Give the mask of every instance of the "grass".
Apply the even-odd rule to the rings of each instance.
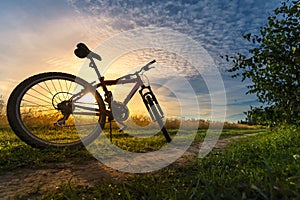
[[[250,138],[244,138],[230,144],[225,151],[214,151],[204,158],[193,160],[184,165],[173,165],[152,173],[133,175],[118,183],[105,178],[93,187],[79,186],[73,183],[62,185],[54,191],[49,191],[43,195],[43,199],[300,199],[300,193],[300,128],[292,127],[283,127],[271,132],[266,130],[241,127],[226,127],[221,134],[221,138],[258,132],[262,132]],[[70,149],[47,149],[41,150],[32,148],[19,140],[9,128],[5,127],[0,129],[0,173],[23,167],[40,167],[52,162],[79,161],[92,159],[91,155],[84,148]],[[131,137],[126,137],[122,135],[115,135],[114,142],[120,146],[124,145],[132,151],[143,152],[159,148],[161,144],[150,139],[139,142]],[[200,141],[204,139],[206,129],[199,129],[195,141]],[[17,198],[24,199],[29,198],[31,194]],[[163,137],[158,137],[156,141],[163,141]]]
[[[70,149],[67,148],[63,149],[43,149],[43,150],[32,148],[20,140],[9,127],[8,125],[4,123],[0,127],[0,171],[11,170],[22,167],[32,167],[30,166],[38,167],[46,164],[50,162],[63,162],[68,160],[85,159],[91,159],[92,157],[86,149],[81,147]],[[160,149],[166,143],[165,139],[162,135],[146,138],[137,138],[123,133],[119,133],[116,128],[113,133],[113,143],[123,149],[133,152],[146,152]],[[252,127],[248,127],[248,129],[225,129],[221,136],[221,138],[229,137],[233,135],[238,135],[260,131],[260,129],[256,129]],[[203,141],[206,132],[206,128],[202,129],[199,129],[195,138],[195,142]],[[60,138],[69,138],[66,131],[65,136],[60,133]],[[171,135],[176,134],[176,129],[169,130]],[[108,131],[106,133],[107,137],[109,137]],[[180,139],[184,140],[184,136]]]
[[[235,136],[243,135],[247,134],[262,133],[266,131],[266,130],[262,128],[242,129],[232,129],[226,128],[222,130],[222,134],[220,135],[220,139],[222,139]]]
[[[137,175],[122,183],[117,184],[113,184],[108,180],[104,180],[94,187],[86,187],[69,184],[64,185],[53,193],[49,193],[44,196],[45,199],[149,199],[300,199],[300,151],[299,147],[300,141],[300,129],[293,127],[286,127],[272,132],[265,132],[253,137],[240,140],[232,143],[226,151],[215,151],[203,159],[197,160],[183,166],[172,166],[153,173]]]
[[[13,170],[22,167],[37,167],[45,165],[52,162],[62,162],[66,161],[70,159],[84,158],[89,159],[91,158],[90,154],[83,148],[66,149],[44,149],[42,150],[33,148],[21,141],[14,133],[10,128],[0,128],[0,173],[9,170]]]

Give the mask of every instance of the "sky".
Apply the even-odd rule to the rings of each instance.
[[[85,42],[92,49],[96,49],[105,41],[116,35],[132,30],[142,28],[167,28],[187,36],[201,45],[207,57],[200,58],[205,63],[207,58],[211,58],[222,78],[227,99],[226,104],[226,121],[233,121],[244,119],[244,112],[250,109],[250,105],[254,106],[258,105],[255,95],[245,95],[247,82],[242,83],[240,79],[232,79],[226,70],[230,67],[229,63],[222,59],[220,55],[231,55],[237,52],[245,53],[250,46],[241,36],[246,33],[258,33],[260,27],[267,23],[267,18],[280,4],[280,0],[265,0],[261,1],[251,0],[160,0],[149,1],[141,0],[51,0],[17,0],[13,1],[0,1],[0,53],[0,94],[7,99],[15,86],[24,79],[35,74],[48,71],[61,71],[69,73],[82,75],[83,60],[78,59],[72,52],[78,42]],[[211,95],[201,73],[194,73],[193,67],[175,54],[157,51],[148,50],[132,51],[115,62],[106,72],[106,76],[115,77],[122,74],[122,70],[115,67],[122,64],[128,72],[133,64],[129,60],[134,60],[137,65],[147,61],[136,56],[143,55],[147,59],[154,55],[162,60],[161,65],[175,66],[171,70],[175,69],[178,65],[182,66],[181,71],[175,71],[184,75],[192,87],[202,113],[200,118],[209,118],[210,100]],[[169,80],[170,86],[179,88],[176,92],[186,92],[178,87],[185,87]],[[193,107],[192,100],[188,98],[184,103]],[[158,81],[159,70],[151,76]],[[172,79],[171,75],[165,77],[165,79]],[[172,101],[170,97],[165,101]]]

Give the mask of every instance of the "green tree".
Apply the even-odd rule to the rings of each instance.
[[[237,53],[233,56],[226,56],[227,61],[233,61],[233,67],[228,71],[234,73],[233,77],[242,77],[242,81],[249,78],[253,84],[248,85],[248,93],[253,93],[257,95],[259,101],[263,103],[265,107],[264,111],[272,109],[276,114],[277,118],[272,121],[283,121],[289,123],[299,123],[300,119],[300,32],[300,1],[288,1],[282,2],[280,7],[274,10],[274,14],[268,17],[268,23],[260,28],[260,34],[245,34],[244,38],[254,46],[249,50],[247,54]],[[273,119],[269,117],[268,119]]]
[[[276,110],[275,106],[264,107],[260,106],[262,107],[251,107],[250,111],[244,112],[244,113],[247,117],[247,123],[250,125],[266,125],[272,127],[276,125],[276,123],[277,119],[281,118],[276,111]]]

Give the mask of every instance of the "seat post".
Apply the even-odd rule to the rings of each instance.
[[[97,75],[98,80],[102,79],[101,78],[101,75],[94,60],[91,56],[88,56],[88,57],[90,60],[89,67],[93,68],[95,71]]]

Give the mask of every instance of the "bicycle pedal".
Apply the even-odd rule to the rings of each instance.
[[[125,131],[127,128],[126,124],[124,127],[119,129],[119,131],[120,133]]]
[[[59,127],[64,127],[66,125],[63,123],[56,122],[55,124],[54,122],[54,126]]]

